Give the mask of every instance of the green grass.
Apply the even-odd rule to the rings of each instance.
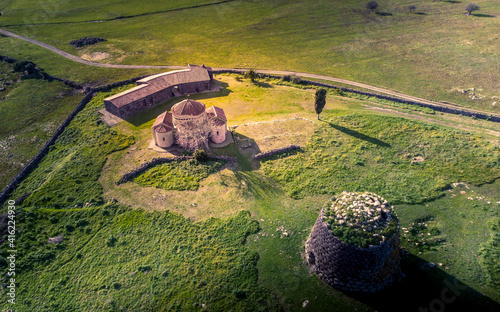
[[[310,72],[348,79],[391,89],[432,100],[453,102],[468,107],[498,112],[500,105],[493,106],[494,98],[500,91],[493,68],[498,66],[499,54],[495,37],[499,24],[499,1],[478,1],[482,16],[464,16],[465,3],[398,0],[380,3],[379,11],[393,14],[388,16],[367,13],[365,7],[366,1],[359,0],[353,1],[294,1],[274,0],[270,1],[235,1],[222,4],[100,23],[85,23],[7,27],[12,31],[35,38],[77,55],[95,52],[108,52],[112,57],[105,62],[128,64],[164,64],[183,65],[190,63],[215,66],[272,69]],[[96,19],[122,15],[128,12],[153,12],[164,8],[187,7],[193,4],[192,0],[157,5],[156,1],[146,5],[135,1],[126,6],[110,1],[95,6],[94,0],[88,3],[71,1],[45,13],[36,6],[21,6],[16,2],[11,2],[3,9],[5,13],[0,21],[2,25],[39,22],[78,22],[87,18]],[[70,41],[86,36],[99,36],[109,40],[80,50],[68,45]],[[474,100],[456,90],[475,87],[482,100]],[[415,4],[421,14],[408,14],[408,4]]]
[[[419,203],[442,196],[442,192],[450,183],[461,181],[476,184],[490,182],[500,176],[500,151],[498,147],[479,137],[460,131],[448,130],[443,127],[392,117],[359,114],[340,117],[322,117],[326,119],[318,128],[303,152],[294,156],[263,162],[262,167],[265,173],[283,185],[289,195],[295,198],[300,198],[310,194],[335,194],[344,191],[369,191],[381,195],[392,204],[401,203]],[[424,162],[412,164],[413,157],[422,157]]]
[[[500,185],[498,180],[492,184],[487,184],[480,187],[458,185],[445,192],[446,196],[423,204],[411,205],[395,205],[396,211],[400,220],[400,227],[411,231],[415,223],[427,223],[426,228],[420,231],[417,235],[401,236],[402,245],[412,254],[434,263],[436,267],[459,279],[465,284],[471,286],[488,297],[498,301],[500,297],[498,291],[498,256],[498,246],[494,244],[499,230],[494,226],[498,221],[500,204],[496,203],[498,199],[498,189]],[[422,237],[427,244],[433,245],[427,248],[421,245]]]
[[[442,186],[455,181],[488,182],[498,175],[498,147],[475,135],[406,119],[375,115],[342,98],[329,96],[322,119],[330,122],[315,122],[315,134],[301,152],[257,163],[247,158],[249,153],[230,145],[214,152],[237,157],[241,168],[217,172],[200,181],[198,191],[165,190],[128,183],[108,189],[124,173],[159,154],[147,149],[151,138],[149,115],[139,116],[136,123],[123,122],[111,128],[101,123],[97,111],[102,108],[102,99],[124,88],[100,94],[74,121],[37,169],[23,182],[12,198],[31,192],[31,197],[18,207],[18,233],[19,276],[17,309],[46,311],[99,310],[200,310],[201,303],[215,311],[250,311],[282,309],[286,311],[305,311],[301,304],[308,299],[310,311],[377,311],[400,310],[402,306],[393,299],[401,297],[407,310],[417,310],[440,296],[445,280],[459,279],[466,289],[449,308],[494,311],[498,305],[488,308],[484,306],[500,300],[495,284],[495,245],[491,227],[483,225],[498,219],[498,182],[477,187],[469,185],[442,191]],[[426,219],[429,243],[438,238],[444,241],[427,249],[403,240],[402,244],[412,253],[403,263],[403,272],[408,276],[402,283],[372,297],[350,296],[334,290],[310,273],[302,257],[305,242],[322,206],[333,194],[358,184],[362,191],[374,191],[388,199],[391,205],[400,198],[421,204],[399,204],[395,207],[401,226],[407,228]],[[247,93],[244,81],[237,84],[230,82],[220,98],[206,98],[206,103],[229,102],[228,107],[238,123],[251,122],[251,111],[258,112],[256,120],[282,119],[298,113],[309,118],[315,117],[312,107],[313,94],[311,90],[292,90],[290,95],[272,105],[267,100],[289,90],[281,86],[249,85]],[[135,209],[118,204],[100,205],[97,200],[92,207],[68,209],[68,196],[84,205],[91,195],[102,202],[116,197],[119,202],[133,202]],[[47,238],[62,235],[65,241],[59,245],[47,244]],[[271,169],[284,174],[288,180],[274,177],[278,183],[268,176]],[[424,156],[424,163],[410,165],[413,156]],[[433,270],[421,269],[428,260],[437,264]],[[129,135],[135,136],[136,143],[128,148],[120,150],[131,143]],[[289,115],[282,106],[287,104],[294,111]],[[74,185],[74,179],[84,182],[88,187]],[[220,215],[231,216],[223,220],[210,217]],[[1,309],[11,308],[5,301],[0,304]],[[415,189],[406,187],[416,181]],[[183,216],[164,210],[179,211]],[[184,172],[196,169],[190,166]]]
[[[490,240],[483,244],[483,246],[480,251],[481,258],[480,261],[485,271],[488,278],[488,283],[497,289],[500,289],[500,261],[499,263],[500,255],[500,219],[498,219],[492,224],[491,229],[492,231]]]
[[[247,249],[244,244],[248,235],[258,232],[258,223],[252,220],[249,213],[242,212],[226,220],[212,219],[196,223],[179,215],[166,212],[147,212],[116,205],[106,205],[101,207],[72,210],[39,209],[35,210],[22,210],[17,217],[18,225],[22,233],[17,239],[18,249],[16,282],[19,284],[15,308],[19,311],[35,310],[40,311],[114,311],[118,310],[139,311],[200,311],[202,303],[211,311],[272,311],[279,310],[271,294],[258,284],[258,273],[256,265],[260,255]],[[47,238],[60,235],[64,236],[64,241],[58,245],[47,244]],[[6,301],[1,301],[2,310],[6,309]],[[2,257],[8,255],[3,248]],[[5,260],[1,268],[5,270]]]
[[[0,81],[0,87],[5,87],[6,91],[0,91],[0,115],[2,119],[0,126],[0,169],[0,188],[4,188],[17,173],[39,150],[52,135],[59,125],[74,108],[84,95],[74,92],[68,87],[57,81],[45,81],[33,79],[21,80],[19,73],[12,73],[12,65],[0,62],[0,78],[4,79],[10,85],[5,85]]]
[[[157,73],[166,71],[160,70],[142,69],[138,70],[134,69],[116,69],[95,67],[81,64],[65,58],[54,53],[39,46],[13,38],[4,37],[0,36],[0,55],[2,55],[21,60],[26,60],[34,62],[40,68],[49,74],[61,78],[77,82],[81,85],[90,86],[102,85],[128,79],[139,76]]]
[[[26,194],[30,195],[23,204],[29,206],[59,208],[67,208],[75,206],[81,207],[90,203],[103,203],[102,192],[102,185],[97,181],[108,155],[115,151],[122,149],[134,143],[133,137],[119,135],[102,122],[97,111],[102,108],[102,100],[107,96],[105,92],[94,98],[74,119],[57,140],[55,144],[50,148],[50,152],[43,160],[35,170],[20,186],[13,195],[14,197]]]
[[[199,182],[203,179],[207,177],[212,173],[216,172],[223,164],[223,162],[217,161],[213,161],[199,162],[193,159],[192,160],[182,161],[178,161],[171,163],[163,164],[155,167],[134,178],[134,181],[142,186],[151,186],[167,190],[197,190],[199,186]]]

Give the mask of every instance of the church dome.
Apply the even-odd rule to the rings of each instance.
[[[187,99],[175,104],[172,108],[172,112],[174,116],[197,116],[205,112],[205,104],[202,103],[191,99]]]

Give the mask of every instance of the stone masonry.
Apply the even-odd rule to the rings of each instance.
[[[328,284],[333,287],[340,290],[354,292],[376,292],[388,286],[404,276],[400,269],[400,250],[399,225],[394,235],[377,246],[372,246],[365,248],[349,245],[334,236],[329,228],[329,224],[324,221],[324,215],[325,205],[322,209],[318,217],[306,244],[306,258],[312,271]]]

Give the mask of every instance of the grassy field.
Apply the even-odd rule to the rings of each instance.
[[[303,153],[291,157],[268,161],[262,164],[264,172],[283,184],[289,195],[295,198],[299,198],[308,194],[335,194],[347,189],[353,191],[370,191],[381,195],[392,203],[417,203],[437,198],[450,183],[460,181],[477,184],[493,181],[500,176],[500,149],[495,145],[464,132],[447,130],[442,128],[400,118],[357,114],[340,117],[329,118],[325,116]]]
[[[256,233],[259,228],[258,223],[252,220],[248,213],[240,213],[226,220],[211,219],[198,223],[194,223],[181,216],[167,212],[148,213],[141,210],[132,210],[116,204],[97,207],[72,210],[60,210],[48,209],[26,210],[22,215],[18,215],[18,225],[23,234],[17,241],[19,254],[17,265],[21,277],[16,279],[20,284],[16,311],[59,311],[198,311],[204,307],[213,311],[277,311],[278,307],[271,294],[258,284],[258,272],[255,265],[260,256],[255,252],[249,251],[244,244],[247,236]],[[62,236],[65,241],[56,245],[46,243],[48,238]],[[7,254],[2,253],[3,263]],[[5,309],[3,300],[0,306]]]
[[[500,21],[500,3],[496,1],[476,1],[482,9],[471,16],[464,16],[466,3],[453,1],[381,1],[377,14],[368,12],[365,8],[366,1],[316,1],[313,5],[308,1],[233,1],[191,9],[195,1],[187,0],[159,4],[155,1],[145,5],[134,2],[123,5],[118,2],[106,2],[96,6],[94,2],[69,2],[40,9],[37,5],[29,6],[27,2],[12,1],[4,7],[0,26],[21,34],[35,38],[77,55],[105,52],[111,54],[104,62],[128,64],[164,64],[183,65],[190,63],[216,66],[290,70],[310,72],[348,79],[388,88],[433,100],[453,102],[465,106],[499,113],[498,95],[500,91],[496,75],[500,66],[497,33]],[[82,23],[83,20],[105,19],[135,13],[153,12],[181,7],[187,9],[98,23]],[[79,49],[73,48],[68,42],[86,36],[100,36],[109,41]],[[475,101],[469,94],[458,93],[459,89],[474,88]],[[417,5],[416,13],[408,13],[408,4]],[[9,46],[0,48],[3,53]]]
[[[12,196],[33,193],[19,207],[19,252],[18,309],[48,311],[89,310],[200,310],[202,304],[212,311],[266,311],[280,309],[287,311],[401,311],[402,306],[392,298],[402,298],[405,310],[418,310],[439,297],[447,282],[458,283],[462,293],[446,308],[497,311],[500,300],[497,285],[498,264],[495,260],[499,203],[499,181],[478,187],[463,182],[486,183],[498,176],[498,147],[478,135],[437,125],[389,116],[363,106],[380,105],[330,94],[321,121],[315,121],[301,152],[258,162],[249,159],[250,151],[231,144],[213,153],[238,157],[239,167],[229,167],[213,173],[200,180],[197,190],[167,190],[131,182],[116,186],[116,182],[122,174],[159,155],[148,148],[151,138],[151,124],[158,113],[172,106],[172,101],[109,128],[100,119],[103,98],[128,87],[101,93],[78,115],[40,165]],[[322,206],[335,192],[356,187],[356,182],[387,198],[395,206],[402,227],[410,230],[423,221],[430,235],[401,241],[411,254],[402,263],[406,280],[374,296],[366,296],[335,291],[309,272],[302,256],[305,242]],[[315,120],[316,116],[312,108],[314,90],[297,89],[261,81],[254,83],[231,76],[217,76],[224,89],[217,93],[196,95],[206,104],[224,107],[231,126],[299,117]],[[277,129],[293,131],[293,124],[280,128],[264,123],[244,134],[249,137],[264,137]],[[425,114],[395,107],[395,113],[403,112],[413,118],[448,118],[444,115]],[[71,194],[83,203],[94,197],[92,207],[74,209],[66,202]],[[47,244],[47,238],[63,235],[65,241],[58,245]],[[288,181],[270,172],[271,164],[274,171],[295,177]],[[411,166],[411,159],[421,155],[425,161]],[[338,159],[343,159],[344,169],[337,169]],[[425,248],[414,243],[423,241],[432,246]],[[1,309],[7,309],[6,302],[0,302]],[[304,168],[297,176],[294,168]]]
[[[39,208],[61,208],[80,207],[103,203],[102,188],[98,181],[100,174],[108,155],[115,151],[125,148],[134,143],[133,137],[117,134],[101,121],[97,112],[102,106],[102,101],[106,94],[94,98],[75,118],[51,148],[49,153],[34,171],[12,195],[16,196],[29,195],[25,201],[27,205]]]
[[[1,62],[0,67],[0,76],[9,85],[0,84],[5,90],[0,92],[0,115],[2,119],[0,126],[0,189],[4,188],[17,173],[39,150],[52,135],[59,125],[74,108],[83,96],[57,81],[50,82],[34,79],[20,80],[20,73],[12,73],[12,65]]]
[[[215,173],[223,164],[223,162],[211,161],[199,162],[193,159],[194,160],[182,161],[160,165],[153,168],[134,178],[134,182],[135,182],[142,186],[151,186],[167,190],[180,190],[178,191],[191,190],[198,190],[200,181],[208,177],[211,173]]]

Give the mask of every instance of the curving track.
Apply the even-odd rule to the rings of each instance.
[[[352,81],[326,76],[308,73],[288,71],[270,70],[255,70],[259,73],[277,75],[293,75],[306,78],[319,79],[321,80],[335,82],[362,88],[402,99],[433,105],[458,109],[500,117],[500,115],[494,114],[487,112],[461,107],[457,105],[438,102],[428,100],[408,95],[394,91],[378,87]],[[72,60],[86,65],[93,66],[110,68],[131,69],[152,69],[156,68],[161,69],[184,69],[188,67],[184,66],[156,65],[125,65],[105,64],[89,61],[76,56],[39,41],[32,39],[4,30],[0,29],[0,33],[6,36],[20,39],[40,46],[62,56]],[[212,69],[216,71],[219,70],[221,71],[226,70],[244,72],[248,69],[218,68],[214,68]]]

